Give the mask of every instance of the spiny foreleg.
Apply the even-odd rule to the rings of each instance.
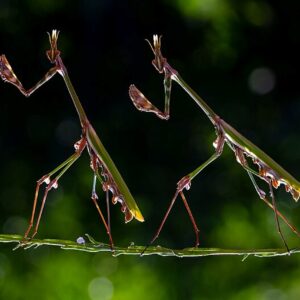
[[[55,66],[50,69],[44,76],[41,80],[36,83],[33,87],[27,90],[25,89],[20,81],[15,74],[12,68],[5,55],[1,55],[0,58],[0,75],[3,81],[11,84],[18,88],[21,93],[27,97],[28,97],[35,91],[54,76],[60,69],[58,66]]]

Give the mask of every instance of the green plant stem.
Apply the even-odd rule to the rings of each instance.
[[[143,250],[144,250],[145,246],[137,246],[133,244],[126,247],[114,247],[113,253],[111,250],[110,245],[97,242],[87,234],[85,238],[86,242],[81,244],[75,241],[51,239],[34,239],[26,242],[26,244],[21,245],[22,239],[23,237],[19,235],[5,234],[0,234],[0,243],[13,243],[18,244],[13,249],[19,251],[23,249],[36,248],[40,246],[55,246],[65,250],[74,250],[86,252],[107,252],[112,253],[113,256],[126,255],[140,255]],[[250,256],[261,257],[270,257],[291,255],[293,254],[300,253],[300,249],[293,249],[289,252],[284,249],[232,249],[210,248],[200,248],[171,249],[158,246],[152,246],[147,248],[143,256],[152,255],[180,257],[192,257],[215,256],[243,256],[243,260]]]

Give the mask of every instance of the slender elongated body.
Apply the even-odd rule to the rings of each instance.
[[[144,219],[137,205],[126,184],[118,170],[102,143],[96,132],[90,123],[72,84],[69,77],[67,70],[60,56],[60,52],[57,48],[58,31],[54,30],[49,35],[50,49],[45,53],[53,66],[37,84],[28,90],[25,89],[14,73],[5,55],[0,55],[0,75],[3,80],[14,85],[27,97],[29,96],[58,72],[63,78],[79,117],[82,129],[81,139],[75,143],[75,153],[65,161],[52,171],[42,177],[37,183],[32,212],[28,228],[24,236],[24,241],[28,238],[35,221],[35,215],[39,192],[40,185],[46,182],[46,187],[44,196],[42,200],[41,206],[31,238],[37,233],[42,213],[49,190],[58,186],[58,181],[71,165],[78,159],[85,148],[88,150],[91,162],[91,167],[94,173],[94,178],[92,192],[92,199],[104,224],[104,225],[109,236],[111,247],[113,243],[110,226],[109,193],[112,195],[112,203],[121,203],[121,210],[125,215],[125,222],[129,222],[134,218],[143,223]],[[96,183],[97,179],[100,183],[103,189],[106,193],[107,215],[107,221],[102,212],[97,201],[98,197],[96,193]],[[57,174],[55,178],[51,180],[53,174]]]
[[[252,158],[253,162],[259,166],[260,173],[265,173],[265,177],[261,176],[267,182],[271,181],[274,187],[277,188],[280,184],[284,184],[286,188],[292,195],[295,201],[298,201],[300,193],[300,183],[290,174],[262,150],[250,141],[230,125],[222,119],[205,103],[203,99],[198,96],[183,80],[178,74],[174,75],[174,79],[192,98],[203,110],[207,114],[217,130],[221,130],[223,135],[225,136],[225,140],[232,150],[239,149],[243,151],[245,155]]]
[[[180,195],[189,215],[194,228],[196,239],[196,246],[199,246],[199,230],[182,190],[190,188],[192,179],[202,171],[206,167],[221,155],[225,143],[233,150],[237,161],[247,172],[259,196],[274,212],[278,231],[287,249],[289,249],[282,234],[278,218],[279,217],[289,226],[292,231],[299,235],[298,231],[288,221],[277,209],[273,191],[273,187],[278,188],[282,183],[285,187],[285,191],[290,192],[295,201],[298,201],[300,194],[300,183],[296,179],[264,152],[218,116],[209,106],[181,77],[176,70],[171,67],[161,52],[161,38],[154,34],[153,39],[153,45],[147,40],[154,55],[152,63],[159,73],[164,73],[165,106],[164,113],[156,107],[140,92],[134,84],[129,87],[129,94],[131,99],[138,110],[146,112],[151,112],[157,115],[160,119],[168,120],[170,115],[170,101],[172,81],[177,82],[204,112],[215,127],[217,138],[213,144],[215,151],[210,158],[192,172],[182,178],[177,184],[177,189],[169,207],[155,235],[149,244],[151,244],[157,239],[170,212],[175,202],[176,198]],[[267,182],[272,202],[267,199],[266,194],[256,183],[254,176],[255,176]],[[247,160],[248,156],[258,167],[258,172],[250,167]]]

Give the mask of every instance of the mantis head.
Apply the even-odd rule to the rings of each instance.
[[[51,63],[55,63],[56,59],[60,54],[60,52],[57,48],[57,42],[59,34],[59,31],[55,30],[52,30],[51,36],[49,32],[48,31],[49,41],[51,49],[46,51],[47,58],[49,59]]]
[[[162,36],[154,35],[153,36],[153,46],[151,43],[147,38],[146,40],[150,46],[151,49],[155,57],[154,58],[152,61],[153,66],[156,68],[159,73],[163,73],[164,71],[164,67],[166,62],[166,58],[163,57],[161,51],[161,40]]]

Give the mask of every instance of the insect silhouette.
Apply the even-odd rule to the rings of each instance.
[[[184,194],[183,190],[189,190],[193,179],[204,169],[221,155],[225,142],[233,152],[237,161],[247,172],[254,187],[260,199],[262,200],[274,211],[276,224],[278,232],[287,250],[289,251],[288,247],[281,230],[278,216],[287,224],[294,233],[300,236],[296,229],[277,208],[274,195],[273,188],[277,189],[280,185],[284,185],[286,192],[290,193],[295,201],[298,201],[300,194],[300,183],[269,156],[216,114],[202,98],[186,83],[175,69],[171,67],[167,60],[161,53],[161,36],[153,35],[153,45],[147,40],[154,55],[152,63],[157,71],[164,74],[165,107],[163,112],[153,105],[141,92],[135,85],[130,85],[129,90],[129,95],[135,106],[140,111],[153,113],[161,119],[168,120],[170,116],[170,99],[171,95],[172,81],[177,82],[183,89],[196,103],[203,111],[214,126],[217,137],[213,144],[215,151],[207,160],[193,171],[179,180],[175,194],[159,227],[156,233],[148,245],[150,245],[157,239],[174,204],[179,194],[180,195],[194,228],[195,234],[195,246],[199,246],[199,230]],[[264,180],[268,185],[271,201],[267,199],[266,193],[260,188],[256,182],[255,177]],[[248,164],[248,159],[252,160],[253,164],[257,166],[259,170],[256,170]]]
[[[121,206],[121,210],[125,215],[125,223],[129,222],[134,218],[143,223],[144,218],[120,173],[106,150],[96,132],[88,119],[69,77],[67,70],[61,57],[61,53],[57,47],[57,42],[60,31],[54,30],[49,34],[50,50],[46,51],[46,55],[52,65],[53,65],[40,81],[31,88],[26,90],[15,74],[5,55],[0,55],[0,75],[3,80],[17,87],[24,96],[28,97],[56,74],[61,75],[65,83],[78,114],[82,130],[81,137],[74,145],[75,153],[50,172],[37,181],[34,198],[32,212],[28,227],[24,235],[23,243],[25,244],[28,238],[33,238],[38,231],[41,218],[48,193],[53,188],[57,188],[59,180],[81,155],[86,148],[90,158],[90,163],[93,173],[92,193],[91,198],[94,203],[108,235],[111,248],[113,248],[113,240],[111,232],[109,203],[110,197],[113,204],[119,203]],[[97,200],[96,185],[98,181],[106,195],[107,218],[104,217]],[[46,184],[44,195],[42,200],[37,218],[35,222],[37,205],[39,196],[39,192],[41,184]],[[35,223],[35,228],[30,236],[30,233]],[[51,179],[55,174],[55,178]]]

